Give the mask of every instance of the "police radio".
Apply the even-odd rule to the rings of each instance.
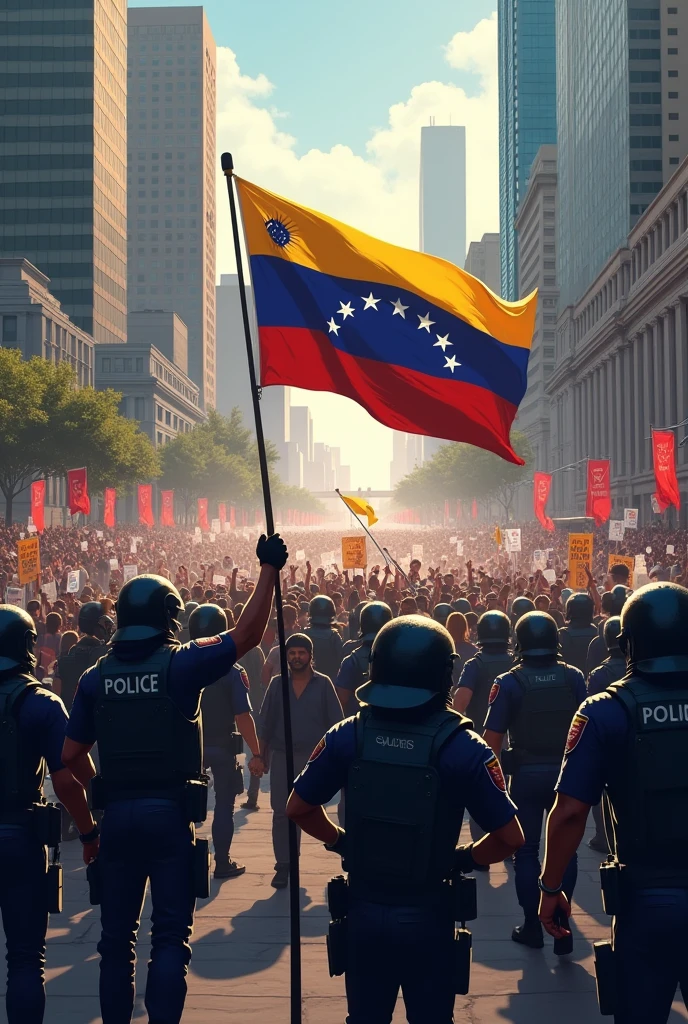
[[[331,918],[326,942],[327,946],[328,964],[330,977],[339,976],[345,973],[346,967],[346,948],[348,900],[348,884],[345,875],[337,875],[328,881],[327,892],[327,903]]]
[[[472,957],[472,933],[465,926],[466,922],[477,919],[477,884],[474,876],[456,871],[452,873],[450,884],[452,897],[454,921],[460,922],[460,927],[455,930],[454,945],[455,971],[455,994],[465,995],[469,992]]]

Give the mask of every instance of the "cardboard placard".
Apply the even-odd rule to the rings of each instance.
[[[503,530],[505,548],[508,553],[517,553],[521,552],[521,532],[520,528],[508,528]]]
[[[103,539],[104,534],[103,531],[99,530],[96,530],[96,535],[97,539]]]
[[[221,534],[221,522],[219,518],[217,519],[211,519],[211,533],[216,534]]]
[[[212,581],[213,585],[217,585],[226,586],[226,576],[219,574],[213,574]]]
[[[626,508],[624,511],[624,527],[627,529],[638,529],[638,509],[630,508]]]
[[[109,561],[109,565],[111,570],[115,570],[119,569],[119,563],[118,559],[112,557]]]
[[[41,586],[41,590],[48,601],[52,603],[57,600],[57,585],[55,580],[47,582]]]
[[[137,543],[135,538],[132,538],[130,542],[130,554],[136,554],[137,552]]]
[[[584,565],[592,566],[594,534],[569,533],[568,553],[569,579],[568,583],[569,587],[575,590],[586,590],[588,585],[587,576]]]
[[[456,549],[457,556],[463,556],[464,552],[464,544],[463,540],[457,540],[457,551]]]
[[[634,585],[634,574],[636,561],[633,557],[610,554],[608,557],[608,573],[614,565],[622,564],[628,567],[630,575],[629,576],[628,586],[632,589]]]
[[[609,530],[608,537],[610,541],[622,541],[624,537],[624,520],[613,520],[609,519]]]
[[[38,537],[32,537],[19,540],[17,544],[18,573],[20,585],[34,581],[40,576],[40,542]]]
[[[544,569],[543,572],[543,577],[551,584],[555,583],[556,579],[556,573],[554,569]]]
[[[131,579],[138,575],[138,566],[134,564],[125,564],[123,567],[123,577],[124,583]]]
[[[23,608],[25,607],[25,591],[23,586],[21,587],[7,586],[5,593],[5,603]]]
[[[79,574],[78,570],[73,570],[68,573],[67,582],[67,593],[78,594],[79,582]]]
[[[33,522],[29,521],[27,525],[27,532],[31,535],[38,533],[37,528]]]
[[[670,544],[666,544],[666,553],[668,554],[672,554],[672,556],[675,552],[675,548],[674,545]]]
[[[341,545],[342,547],[342,569],[354,569],[358,567],[363,567],[367,565],[367,557],[366,538],[359,536],[342,537]]]

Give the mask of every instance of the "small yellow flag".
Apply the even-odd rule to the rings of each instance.
[[[378,520],[374,510],[370,504],[362,498],[340,494],[342,499],[349,509],[358,515],[367,516],[369,527],[375,524]]]
[[[501,530],[498,525],[495,530],[495,542],[499,548],[502,544],[502,535]]]

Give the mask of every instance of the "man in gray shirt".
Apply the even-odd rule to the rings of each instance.
[[[323,735],[344,717],[341,705],[330,677],[313,670],[313,643],[308,635],[296,633],[290,636],[286,643],[290,688],[290,702],[294,755],[294,774],[298,777]],[[261,753],[270,773],[270,795],[273,814],[272,833],[276,872],[271,884],[275,888],[284,888],[288,885],[289,873],[288,821],[286,815],[286,804],[294,779],[287,778],[281,676],[275,676],[271,680],[262,703],[258,726]],[[297,839],[300,845],[300,829]]]

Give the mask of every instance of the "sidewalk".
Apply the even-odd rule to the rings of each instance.
[[[268,793],[262,792],[260,813],[237,812],[233,856],[248,866],[244,877],[213,884],[211,898],[198,904],[184,1024],[279,1024],[289,1022],[289,894],[269,887],[273,871]],[[591,942],[608,936],[610,924],[601,910],[597,869],[600,857],[582,846],[575,915],[575,947],[573,956],[560,962],[551,952],[551,940],[544,951],[527,950],[510,941],[511,927],[520,920],[510,873],[502,864],[477,877],[480,919],[473,923],[474,955],[470,996],[456,999],[456,1021],[471,1024],[546,1024],[579,1024],[604,1020],[598,1014],[594,984]],[[46,1024],[99,1024],[97,942],[99,934],[99,911],[88,904],[86,880],[78,842],[64,845],[65,903],[63,914],[52,917],[48,948]],[[338,860],[305,836],[301,861],[304,1024],[343,1024],[346,1014],[343,979],[328,977],[325,938],[329,917],[323,900],[326,880],[340,869]],[[147,901],[141,928],[137,1006],[134,1020],[139,1024],[147,1020],[142,1000],[148,944],[150,906]],[[670,1024],[688,1020],[685,1009],[676,1005]],[[405,1021],[402,1004],[398,1005],[393,1024]],[[209,834],[210,818],[201,833]],[[6,1022],[3,1003],[0,1022]]]

